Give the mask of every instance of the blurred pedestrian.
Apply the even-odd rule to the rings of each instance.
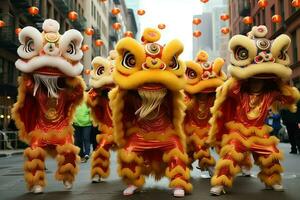
[[[290,153],[293,154],[297,154],[297,148],[300,153],[300,130],[299,126],[300,120],[300,102],[298,102],[297,105],[298,109],[296,113],[293,113],[287,110],[282,110],[281,113],[281,117],[285,126],[286,126],[289,138],[289,140],[291,145],[291,149]]]
[[[79,155],[81,158],[81,162],[85,162],[89,159],[90,153],[90,145],[91,147],[90,137],[92,129],[92,123],[90,117],[90,110],[87,106],[85,102],[84,101],[76,110],[75,117],[73,125],[75,129],[75,145],[79,147],[80,151]]]
[[[271,109],[270,109],[268,114],[267,121],[266,123],[273,128],[272,132],[270,134],[277,137],[278,139],[279,137],[279,132],[282,127],[281,124],[281,117],[279,113],[273,113]]]
[[[91,136],[90,140],[93,148],[93,151],[95,151],[97,147],[98,144],[96,138],[97,134],[99,134],[98,126],[93,126],[91,132]]]

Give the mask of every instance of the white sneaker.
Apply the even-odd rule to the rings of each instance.
[[[214,174],[214,168],[215,170],[214,166],[209,166],[207,169],[208,172],[211,178]]]
[[[133,193],[139,188],[133,185],[129,185],[123,192],[123,195],[128,196],[133,194]]]
[[[210,189],[210,194],[220,196],[218,195],[225,194],[224,186],[222,185],[219,185],[215,186]]]
[[[99,175],[97,173],[92,179],[92,183],[100,183],[101,181],[101,179]]]
[[[35,194],[39,194],[43,193],[43,187],[39,185],[34,185],[31,191],[31,192]]]
[[[266,184],[266,189],[270,190],[274,190],[275,191],[280,192],[284,191],[283,185],[279,184],[275,184],[271,186],[267,186]]]
[[[251,172],[249,168],[242,166],[241,170],[242,172],[242,176],[245,177],[250,177],[251,176]]]
[[[65,189],[69,190],[72,189],[73,185],[73,184],[68,181],[64,181],[63,183],[65,187]]]
[[[173,192],[173,196],[176,197],[184,197],[185,195],[185,191],[181,188],[175,188]]]

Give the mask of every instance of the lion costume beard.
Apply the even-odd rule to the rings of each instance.
[[[167,89],[163,88],[163,89],[153,91],[145,90],[142,89],[138,90],[139,96],[140,96],[142,100],[142,104],[140,108],[134,113],[137,115],[139,115],[140,119],[144,119],[144,118],[152,120],[158,116],[161,103],[162,103],[165,96],[167,92]],[[156,111],[158,112],[153,112]]]
[[[51,77],[43,75],[37,74],[35,74],[33,75],[35,84],[34,85],[34,89],[33,96],[35,96],[38,88],[39,88],[41,84],[45,86],[47,88],[48,94],[48,98],[49,96],[51,97],[58,98],[58,91],[63,89],[58,86],[58,76],[51,76]]]

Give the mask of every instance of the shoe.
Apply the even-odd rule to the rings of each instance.
[[[123,192],[124,197],[125,196],[129,196],[133,194],[134,194],[134,192],[139,188],[133,185],[129,185]]]
[[[86,161],[89,159],[89,155],[85,155],[84,157]]]
[[[222,185],[216,185],[218,186],[213,186],[210,190],[210,194],[218,196],[222,194],[225,194],[224,186]]]
[[[297,154],[297,151],[291,151],[288,153],[293,154]]]
[[[101,181],[101,179],[99,175],[97,173],[92,179],[92,183],[100,183]]]
[[[81,163],[86,163],[88,161],[84,158],[81,158]]]
[[[185,192],[182,188],[178,187],[179,188],[175,188],[173,192],[173,196],[176,197],[184,197],[185,196]]]
[[[271,186],[267,186],[266,184],[266,189],[269,190],[273,190],[279,192],[283,192],[284,190],[283,186],[280,184],[275,184]]]
[[[250,177],[251,175],[250,169],[249,169],[246,167],[242,166],[241,172],[242,170],[242,176],[245,177]]]
[[[72,189],[73,185],[72,183],[68,181],[64,181],[63,183],[65,187],[65,189],[69,190]]]
[[[208,174],[209,172],[210,177],[213,177],[214,173],[214,168],[215,170],[214,166],[210,166],[207,168]]]
[[[34,185],[31,191],[31,192],[35,194],[39,194],[43,193],[43,187],[39,185]]]

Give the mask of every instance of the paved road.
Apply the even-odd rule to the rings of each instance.
[[[174,199],[171,192],[168,188],[168,180],[166,179],[156,182],[150,178],[141,192],[131,197],[122,197],[122,190],[125,187],[116,174],[116,159],[113,153],[111,175],[105,182],[97,184],[91,184],[89,178],[89,163],[83,163],[80,167],[81,169],[72,191],[65,191],[61,182],[54,181],[54,173],[56,168],[56,164],[53,160],[49,159],[46,164],[47,168],[47,179],[48,183],[44,194],[36,195],[27,192],[23,178],[23,170],[22,172],[23,159],[21,155],[16,155],[4,158],[0,158],[0,200],[12,199],[15,200],[70,200],[121,200],[126,199],[135,200],[139,199],[148,200],[161,200]],[[264,186],[256,177],[259,168],[254,167],[252,171],[253,176],[249,178],[241,177],[237,177],[232,190],[226,195],[215,197],[209,195],[209,179],[205,179],[206,173],[201,173],[196,168],[192,173],[192,182],[194,186],[193,194],[185,197],[186,200],[205,200],[209,199],[228,200],[284,200],[300,200],[300,155],[292,155],[288,154],[289,150],[289,145],[280,143],[280,147],[285,150],[286,156],[284,164],[285,172],[283,175],[283,180],[286,192],[276,192],[263,190]]]

